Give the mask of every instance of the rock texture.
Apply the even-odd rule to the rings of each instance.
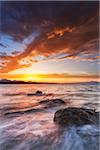
[[[90,124],[94,124],[98,122],[99,122],[99,113],[97,112],[94,111],[96,110],[81,108],[69,108],[71,107],[63,109],[57,111],[54,116],[54,122],[58,124],[63,126],[76,125],[81,125]]]
[[[45,106],[46,108],[51,107],[59,106],[60,105],[65,104],[65,102],[61,99],[49,99],[51,100],[47,99],[49,100],[45,100],[38,102],[41,104]]]
[[[34,94],[41,96],[39,95],[43,95],[42,91],[36,91],[36,93]]]
[[[26,94],[29,96],[34,96],[32,95],[38,96],[42,96],[43,95],[42,91],[36,91],[36,93],[30,93]]]

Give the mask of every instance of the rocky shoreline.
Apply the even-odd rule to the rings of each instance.
[[[96,111],[92,109],[80,108],[70,107],[66,107],[68,108],[63,108],[55,112],[53,120],[54,122],[55,123],[62,126],[71,126],[73,125],[77,126],[89,124],[98,124],[99,122],[99,112],[96,112]],[[57,98],[53,99],[48,99],[42,100],[37,103],[37,106],[41,105],[40,106],[42,107],[38,108],[32,107],[28,108],[28,106],[25,110],[21,109],[13,111],[12,112],[12,108],[6,108],[7,111],[4,111],[4,116],[11,116],[15,115],[14,116],[23,114],[28,113],[33,113],[42,111],[55,107],[57,107],[58,110],[58,105],[59,106],[63,106],[67,103],[64,100]],[[45,94],[41,91],[36,91],[36,93],[29,93],[26,95],[31,96],[41,96]]]
[[[2,98],[3,102],[0,107],[1,115],[0,113],[1,126],[0,131],[2,134],[2,138],[0,139],[2,142],[0,146],[2,150],[7,149],[13,150],[16,146],[17,149],[27,149],[25,148],[40,150],[40,149],[53,150],[57,149],[58,150],[78,150],[76,149],[83,150],[98,150],[99,142],[99,111],[99,107],[89,107],[83,104],[88,103],[94,104],[96,98],[93,93],[90,97],[90,93],[86,95],[87,93],[81,96],[79,94],[83,92],[77,93],[78,90],[74,92],[68,92],[68,87],[65,87],[65,90],[58,93],[59,92],[55,93],[58,89],[47,90],[43,89],[42,90],[38,88],[32,90],[33,87],[28,86],[29,89],[24,90],[22,86],[22,90],[14,89],[12,86],[11,92],[7,91],[6,93],[2,94]],[[77,101],[81,99],[85,102],[83,103]],[[76,96],[74,99],[73,95]],[[66,91],[67,88],[67,93]]]
[[[81,108],[73,108],[69,107],[69,108],[62,109],[57,111],[56,112],[54,116],[54,122],[60,125],[65,126],[69,126],[76,125],[76,126],[88,124],[94,124],[99,123],[99,112],[94,111],[96,110]]]

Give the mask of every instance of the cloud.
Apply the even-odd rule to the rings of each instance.
[[[0,43],[0,46],[6,48],[8,46],[3,45],[5,44]]]
[[[19,53],[19,51],[14,51],[13,50],[12,55],[18,55]]]
[[[6,64],[6,66],[1,69],[0,68],[0,72],[8,72],[15,69],[26,67],[30,66],[32,62],[33,63],[37,61],[32,58],[39,56],[44,56],[46,60],[51,58],[51,56],[57,58],[60,54],[59,59],[68,59],[85,60],[89,60],[93,61],[98,59],[99,47],[98,41],[99,37],[99,3],[96,1],[78,2],[67,2],[69,1],[57,2],[50,1],[38,2],[33,1],[27,2],[28,1],[20,2],[21,1],[13,2],[8,1],[3,2],[2,0],[1,5],[1,32],[12,37],[13,41],[22,42],[29,37],[31,42],[26,45],[27,46],[24,51],[18,54],[15,50],[11,56],[0,55],[0,59],[5,60],[10,60]],[[27,65],[24,60],[27,59]],[[31,63],[30,62],[31,59]]]
[[[55,36],[59,36],[59,37],[64,35],[65,31],[66,32],[70,33],[73,32],[74,28],[64,27],[66,28],[57,28],[59,29],[55,28],[54,31],[50,32],[52,33],[47,33],[48,39],[51,39],[57,37]]]

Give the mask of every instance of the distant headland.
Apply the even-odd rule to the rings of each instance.
[[[99,84],[100,82],[95,81],[83,82],[75,82],[71,83],[73,82],[67,83],[58,83],[54,82],[56,83],[52,82],[54,83],[50,82],[41,82],[27,81],[23,81],[15,80],[1,79],[0,82],[0,84]]]

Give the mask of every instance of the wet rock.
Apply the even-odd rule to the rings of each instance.
[[[69,108],[71,107],[63,109],[57,111],[54,116],[54,122],[58,124],[63,126],[76,125],[81,125],[90,124],[94,124],[98,122],[99,120],[99,113],[95,112],[95,110],[82,108]]]
[[[59,105],[65,104],[65,102],[61,99],[48,99],[46,100],[40,101],[39,103],[44,105],[45,107],[45,108],[58,106]]]
[[[44,110],[40,108],[34,109],[36,108],[28,108],[30,109],[23,110],[13,111],[9,111],[2,114],[5,116],[9,116],[7,117],[15,116],[13,117],[25,114],[28,114],[29,112],[29,114],[42,111]]]
[[[39,95],[43,95],[42,91],[36,91],[36,93],[34,94]]]
[[[42,96],[43,95],[42,91],[36,91],[36,93],[29,93],[26,95],[31,96],[35,96],[33,95],[38,96]]]
[[[27,96],[34,96],[36,94],[32,93],[28,93]]]

